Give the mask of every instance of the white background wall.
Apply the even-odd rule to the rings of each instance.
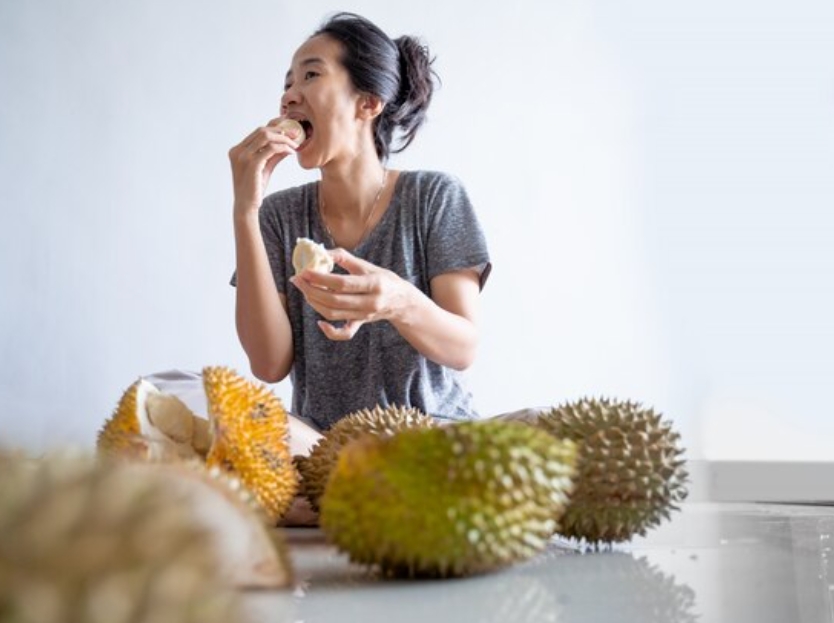
[[[0,442],[37,451],[66,442],[89,446],[123,390],[139,375],[172,368],[194,369],[219,363],[249,372],[233,328],[231,189],[226,150],[256,126],[275,116],[287,65],[294,50],[330,11],[349,8],[373,19],[392,35],[419,34],[432,47],[443,82],[422,135],[393,166],[448,170],[465,181],[486,229],[496,267],[483,296],[483,345],[470,379],[481,410],[488,414],[601,394],[643,401],[673,418],[694,458],[832,459],[834,421],[829,391],[834,379],[834,5],[828,0],[706,0],[695,2],[586,0],[493,2],[437,0],[409,3],[363,0],[345,6],[319,0],[289,3],[272,0],[210,1],[1,0],[0,22]],[[280,168],[272,189],[307,181],[314,176],[291,163]],[[275,390],[288,400],[291,389],[286,381]]]

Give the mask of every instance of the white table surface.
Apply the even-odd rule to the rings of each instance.
[[[548,550],[529,562],[495,573],[461,580],[397,581],[380,579],[371,571],[352,564],[327,543],[317,528],[297,528],[286,531],[296,572],[295,591],[245,593],[244,600],[255,621],[289,623],[363,622],[440,623],[444,621],[514,623],[539,622],[713,622],[834,623],[834,572],[830,561],[834,515],[834,507],[767,504],[685,503],[680,513],[645,537],[601,551],[581,551],[569,542],[554,540]]]

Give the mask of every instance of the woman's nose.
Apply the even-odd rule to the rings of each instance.
[[[285,113],[290,105],[294,105],[300,103],[300,95],[298,90],[294,86],[290,86],[290,87],[286,89],[281,98],[281,108],[282,114]]]

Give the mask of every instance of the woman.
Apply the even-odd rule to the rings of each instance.
[[[290,374],[293,382],[293,412],[324,430],[349,413],[378,405],[412,406],[441,419],[470,419],[476,416],[460,373],[474,361],[478,337],[476,321],[479,291],[489,274],[490,264],[484,237],[463,187],[452,177],[436,172],[391,170],[386,167],[389,154],[408,147],[425,118],[435,84],[427,49],[409,36],[393,41],[371,22],[353,14],[339,13],[327,21],[294,53],[281,102],[281,117],[255,130],[230,151],[234,182],[234,226],[236,246],[236,321],[238,334],[256,377],[275,383]],[[338,267],[332,274],[322,274],[307,270],[293,276],[291,253],[298,237],[323,242]],[[319,168],[322,180],[263,197],[265,187],[279,163],[293,154],[304,169]],[[294,133],[277,127],[281,118],[299,120],[307,137],[299,144]]]

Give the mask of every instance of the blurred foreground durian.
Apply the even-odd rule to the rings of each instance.
[[[596,544],[626,541],[659,524],[687,496],[686,485],[688,475],[684,468],[679,434],[653,410],[643,408],[639,403],[587,398],[543,412],[536,425],[561,439],[571,439],[579,444],[576,487],[560,524],[560,535]]]
[[[212,445],[207,457],[207,465],[234,474],[255,497],[267,514],[269,521],[274,524],[288,509],[298,489],[299,478],[290,453],[288,416],[280,400],[266,386],[250,382],[227,367],[205,367],[203,371],[203,379],[208,405],[212,434]]]
[[[434,419],[415,408],[403,408],[395,406],[384,407],[378,406],[373,409],[364,409],[346,416],[333,425],[316,444],[308,457],[295,456],[296,465],[302,478],[302,490],[313,509],[318,510],[320,498],[324,491],[327,480],[335,464],[341,449],[351,441],[364,434],[379,436],[390,436],[400,431],[412,428],[430,428],[437,425]]]
[[[210,532],[212,545],[219,555],[218,572],[230,584],[239,588],[284,588],[290,586],[293,578],[291,564],[283,534],[279,531],[268,527],[264,510],[238,479],[217,468],[208,468],[199,461],[160,464],[136,463],[121,467],[142,478],[158,477],[160,484],[181,494],[193,508],[196,522]]]
[[[177,490],[159,484],[165,481],[114,465],[101,465],[89,458],[61,456],[32,460],[0,456],[0,621],[20,623],[180,623],[184,622],[207,623],[245,620],[235,595],[218,571],[221,566],[209,532],[196,521],[192,507]]]
[[[490,571],[528,558],[543,550],[567,501],[576,456],[573,442],[559,440],[533,427],[516,422],[480,421],[439,427],[403,430],[390,437],[362,436],[343,448],[321,499],[321,525],[327,537],[356,563],[378,565],[385,575],[416,577],[460,576]]]
[[[105,423],[97,438],[97,450],[101,456],[134,460],[167,461],[187,459],[207,455],[210,442],[208,421],[197,416],[176,396],[162,392],[147,380],[140,378],[124,392],[112,416]]]

